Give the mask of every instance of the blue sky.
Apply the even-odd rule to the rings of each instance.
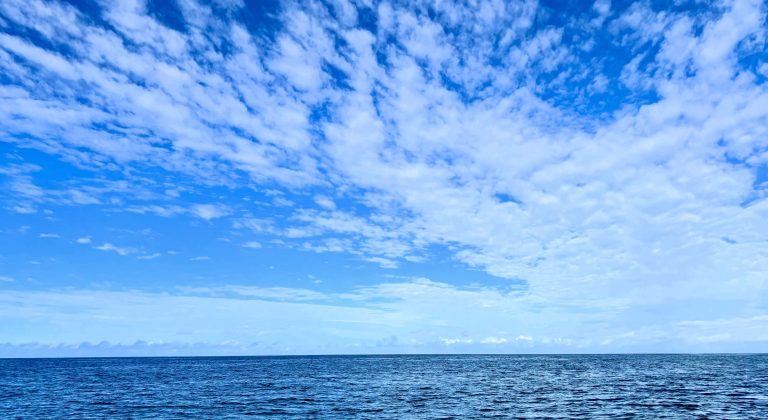
[[[768,65],[765,4],[757,1],[707,2],[412,2],[334,1],[322,2],[3,0],[0,7],[0,356],[503,352],[768,351]]]

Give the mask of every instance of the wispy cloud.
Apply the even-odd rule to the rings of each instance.
[[[198,204],[185,207],[178,205],[165,205],[149,204],[147,205],[138,205],[127,208],[126,211],[142,214],[154,214],[163,217],[170,217],[181,214],[190,214],[201,218],[205,220],[210,220],[222,217],[232,213],[227,206],[210,204]]]
[[[119,247],[107,242],[102,245],[93,247],[96,249],[103,251],[114,252],[119,255],[124,256],[129,255],[137,251],[132,248],[123,247]]]
[[[138,256],[137,258],[141,260],[150,260],[155,259],[161,256],[162,254],[156,252],[156,253],[149,254],[143,255]]]

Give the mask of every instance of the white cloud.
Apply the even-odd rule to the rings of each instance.
[[[230,212],[228,208],[224,206],[215,205],[207,204],[200,204],[192,206],[192,211],[199,217],[206,220],[210,220],[222,217],[229,214]]]
[[[8,276],[0,276],[0,281],[7,282],[14,282],[15,280],[15,278]]]
[[[81,237],[76,240],[77,243],[80,244],[89,244],[92,242],[91,238],[86,236],[87,237]]]
[[[609,0],[597,0],[593,5],[593,9],[600,15],[606,15],[610,12],[611,6],[611,1]]]
[[[130,174],[131,183],[92,181],[93,185],[47,185],[35,180],[41,167],[14,165],[2,169],[7,190],[13,193],[6,207],[31,215],[40,204],[99,205],[166,217],[183,214],[210,220],[233,216],[233,227],[258,232],[260,241],[315,252],[344,252],[386,268],[430,259],[427,249],[445,250],[453,260],[498,277],[526,281],[526,293],[545,307],[601,312],[629,321],[652,305],[691,305],[717,301],[729,309],[728,320],[758,316],[768,285],[765,275],[768,204],[758,173],[768,162],[768,90],[740,60],[763,46],[765,10],[759,2],[735,1],[698,14],[655,9],[656,5],[636,2],[623,11],[612,9],[609,1],[599,1],[566,28],[534,24],[543,14],[536,2],[480,2],[475,6],[440,2],[429,15],[407,5],[380,4],[374,12],[380,20],[376,34],[355,26],[353,9],[333,13],[311,6],[286,8],[275,16],[282,21],[273,38],[251,35],[244,26],[199,13],[187,34],[167,29],[134,4],[105,5],[103,13],[111,28],[99,27],[70,6],[53,2],[5,2],[1,7],[8,22],[71,47],[67,56],[12,34],[0,36],[0,62],[14,86],[0,87],[3,138],[50,153],[86,170]],[[186,179],[193,185],[261,190],[279,185],[298,197],[272,191],[262,206],[285,213],[264,214],[217,197],[214,204],[181,203],[173,186],[139,182],[145,168]],[[568,340],[562,330],[540,335],[503,335],[511,342]],[[617,75],[604,68],[602,52],[616,50]],[[96,248],[125,255],[137,251],[107,243]],[[475,343],[501,334],[494,330],[471,335]],[[603,47],[581,48],[598,38],[610,38]],[[460,330],[441,335],[447,340],[461,340]],[[185,198],[196,188],[185,186]]]
[[[250,248],[255,249],[262,248],[262,244],[256,241],[247,241],[249,242],[245,242],[242,246],[246,248]]]
[[[190,258],[190,261],[207,261],[211,259],[209,256],[198,256]]]
[[[142,214],[154,214],[163,217],[170,217],[181,214],[191,214],[206,220],[211,220],[231,214],[231,210],[227,206],[210,204],[198,204],[187,207],[179,205],[167,205],[147,204],[145,205],[137,205],[126,208],[127,211]]]
[[[137,258],[141,260],[148,260],[155,259],[161,256],[161,254],[156,252],[156,253],[149,254],[143,255],[138,256]]]
[[[12,210],[20,214],[31,214],[36,213],[36,209],[30,206],[24,205],[18,205],[13,207],[12,206]]]
[[[503,338],[492,336],[488,336],[490,337],[487,337],[480,342],[483,344],[494,344],[492,345],[504,344],[508,342],[508,340],[507,339],[502,337]]]
[[[473,339],[463,338],[440,338],[439,340],[448,346],[459,344],[471,344],[475,341]]]
[[[108,242],[102,245],[93,247],[96,249],[103,251],[114,252],[121,256],[125,256],[131,254],[135,252],[135,250],[131,248],[121,247],[116,246]]]
[[[57,238],[61,237],[57,234],[53,233],[42,233],[38,236],[41,238]]]
[[[188,342],[215,343],[230,339],[245,343],[262,342],[281,343],[278,347],[251,351],[258,353],[344,353],[378,349],[387,352],[450,352],[449,348],[482,351],[477,345],[493,345],[510,352],[592,351],[647,350],[647,342],[660,351],[686,346],[690,349],[732,349],[745,343],[764,345],[768,338],[760,333],[766,318],[762,315],[746,318],[697,321],[662,321],[635,333],[622,323],[610,324],[613,319],[627,320],[626,314],[599,310],[573,312],[569,307],[549,308],[547,322],[540,323],[533,309],[543,304],[538,297],[486,287],[462,288],[425,279],[400,282],[376,284],[333,293],[298,288],[246,286],[242,285],[200,288],[179,288],[176,293],[159,293],[94,290],[42,291],[0,291],[0,321],[21,326],[5,339],[10,343],[38,342],[73,345],[96,337],[115,343],[131,343],[137,340],[156,342]],[[67,324],[54,328],[44,320],[48,315],[68,313]],[[587,331],[578,327],[585,324],[596,326]],[[380,347],[383,339],[390,344]]]
[[[364,259],[367,261],[372,262],[378,264],[380,267],[385,268],[397,268],[398,266],[397,262],[393,260],[381,257],[369,257]]]
[[[336,207],[335,203],[329,198],[325,196],[316,196],[314,199],[315,203],[319,205],[321,207],[328,210],[334,210]]]
[[[134,213],[143,214],[154,214],[163,217],[171,217],[175,215],[189,212],[189,210],[181,206],[175,205],[171,205],[165,206],[153,204],[151,205],[144,205],[132,206],[125,209],[126,211]]]
[[[290,207],[294,206],[295,203],[292,201],[282,197],[276,197],[272,199],[272,203],[276,206],[283,207]]]

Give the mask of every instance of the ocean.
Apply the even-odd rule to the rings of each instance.
[[[249,416],[294,419],[317,418],[467,419],[478,418],[733,418],[768,419],[768,355],[401,355],[387,356],[192,357],[163,358],[4,359],[0,359],[0,419],[25,418],[236,418]]]

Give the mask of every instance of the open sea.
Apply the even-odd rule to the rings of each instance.
[[[394,418],[398,419],[473,418],[663,418],[768,419],[768,355],[406,355],[398,356],[336,356],[31,359],[0,359],[0,419],[29,418],[238,418],[247,416],[296,419],[315,418]]]

